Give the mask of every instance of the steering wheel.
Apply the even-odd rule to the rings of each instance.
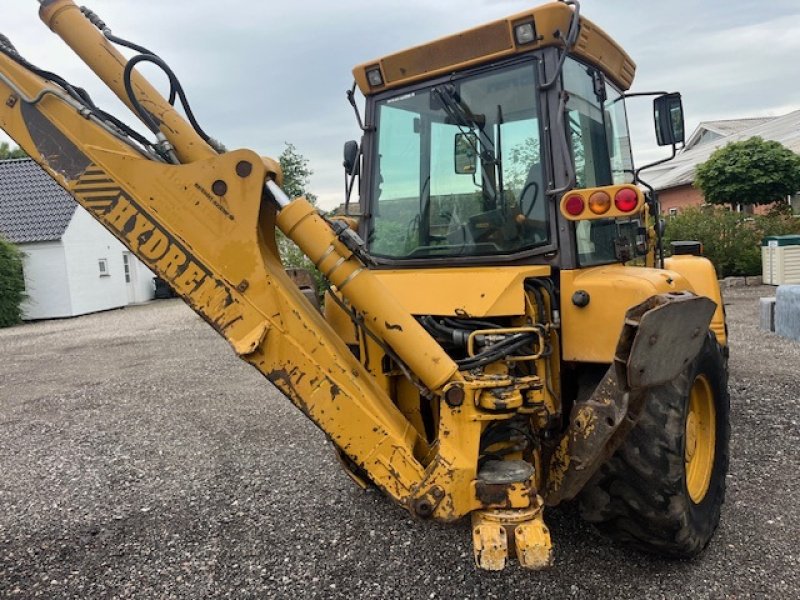
[[[524,214],[526,218],[529,218],[532,211],[537,202],[540,189],[538,182],[534,180],[531,180],[524,186],[520,194],[520,206],[523,206],[524,199],[527,191],[532,187],[534,188],[533,196],[527,210],[526,210]]]

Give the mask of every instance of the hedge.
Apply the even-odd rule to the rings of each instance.
[[[770,215],[756,215],[732,212],[722,207],[704,206],[699,208],[687,208],[678,215],[668,220],[665,235],[665,248],[668,249],[670,241],[687,240],[699,241],[703,244],[704,254],[715,266],[718,277],[760,275],[762,270],[761,257],[761,242],[765,236],[795,234],[800,233],[800,219],[776,210]]]
[[[18,249],[10,243],[0,238],[0,327],[6,327],[17,324],[21,321],[21,304],[24,298],[24,282],[22,266],[22,256]]]

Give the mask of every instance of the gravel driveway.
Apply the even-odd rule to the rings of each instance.
[[[792,598],[800,596],[800,432],[800,345],[757,331],[758,296],[772,295],[773,288],[741,288],[726,292],[731,333],[732,464],[721,527],[709,549],[692,563],[662,560],[614,546],[595,535],[570,507],[549,511],[548,519],[556,546],[556,567],[536,574],[513,567],[500,574],[479,572],[473,567],[468,525],[446,526],[417,522],[376,493],[359,491],[340,470],[325,437],[254,370],[236,359],[227,344],[179,301],[166,301],[68,320],[37,323],[0,331],[0,597],[85,598],[327,597],[402,598],[748,598]]]

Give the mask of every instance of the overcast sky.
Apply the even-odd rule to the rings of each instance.
[[[343,142],[360,136],[344,92],[352,83],[351,67],[373,58],[524,10],[539,3],[514,0],[372,0],[293,0],[170,0],[84,0],[117,34],[150,48],[164,58],[182,80],[194,110],[205,130],[231,148],[246,147],[275,158],[283,149],[283,142],[292,142],[309,161],[314,172],[310,189],[327,209],[342,200],[343,180],[341,156]],[[702,120],[778,115],[800,108],[800,2],[796,0],[583,0],[581,11],[623,45],[639,66],[633,91],[665,90],[682,92],[690,132]],[[88,89],[97,103],[131,122],[135,119],[38,18],[36,0],[6,0],[0,29],[28,60]],[[632,100],[629,108],[635,154],[639,159],[656,157],[649,100]]]

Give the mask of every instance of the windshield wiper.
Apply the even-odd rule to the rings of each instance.
[[[434,97],[438,99],[451,124],[456,125],[472,146],[476,154],[481,156],[482,161],[495,165],[497,161],[494,151],[494,145],[491,139],[485,132],[486,118],[485,114],[475,114],[468,105],[464,102],[451,83],[440,86],[434,87],[431,92]],[[477,132],[485,149],[481,151],[466,133]]]
[[[503,176],[501,158],[495,151],[495,146],[490,136],[485,132],[486,122],[486,114],[475,114],[469,106],[460,96],[452,83],[432,88],[431,93],[440,103],[442,108],[452,124],[456,125],[476,154],[481,157],[481,161],[494,167],[496,180],[499,184],[499,190],[494,190],[496,202],[498,196],[503,200],[502,182]],[[482,142],[479,147],[468,133],[478,132],[478,139]],[[500,106],[498,106],[498,118],[502,120],[502,114]]]
[[[459,95],[454,85],[450,84],[446,84],[432,88],[432,95],[439,100],[444,110],[455,125],[481,131],[485,128],[486,122],[486,117],[482,114],[475,114]]]

